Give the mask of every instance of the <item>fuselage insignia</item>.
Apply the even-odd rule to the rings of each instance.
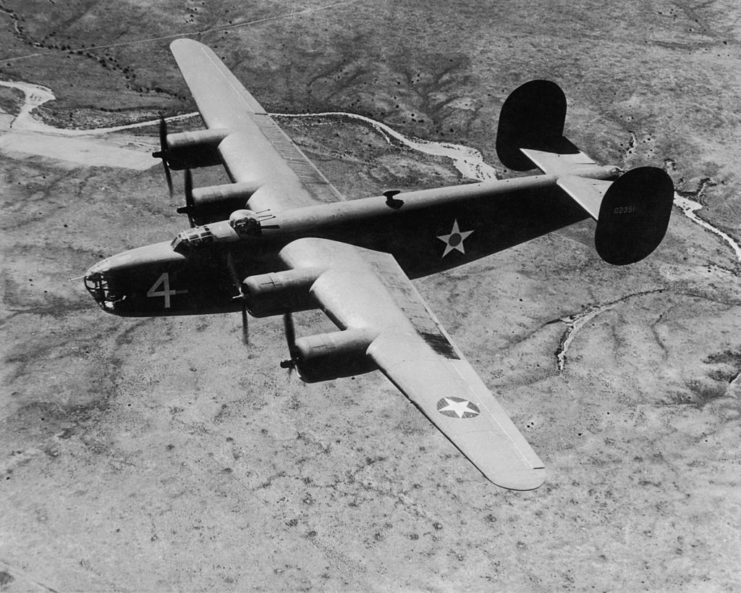
[[[461,231],[459,227],[457,219],[455,219],[450,233],[438,236],[437,237],[439,240],[445,243],[445,248],[442,256],[443,258],[448,255],[451,251],[455,250],[465,254],[464,241],[475,231]]]

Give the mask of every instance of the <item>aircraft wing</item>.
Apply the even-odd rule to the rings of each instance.
[[[281,210],[323,202],[339,201],[344,198],[276,123],[209,47],[190,39],[177,39],[169,46],[207,127],[211,130],[222,130],[227,134],[217,147],[224,165],[232,180],[259,189],[250,200],[252,210]]]
[[[325,270],[312,285],[311,292],[327,314],[341,329],[362,329],[371,336],[366,353],[378,367],[489,480],[502,487],[517,490],[530,490],[542,485],[545,475],[543,464],[501,406],[447,334],[394,258],[390,255],[327,240],[310,238],[296,240],[281,251],[281,258],[291,268],[321,268]]]

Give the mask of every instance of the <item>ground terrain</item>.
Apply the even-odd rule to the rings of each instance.
[[[418,289],[547,464],[548,482],[530,494],[493,488],[379,373],[307,387],[277,367],[286,354],[279,319],[253,320],[251,347],[241,346],[238,316],[126,321],[98,311],[77,276],[98,259],[140,244],[167,239],[187,223],[173,211],[182,200],[168,198],[160,167],[89,166],[16,148],[0,159],[2,274],[2,389],[0,403],[0,591],[318,590],[337,591],[734,591],[741,588],[741,464],[741,280],[741,263],[731,246],[675,209],[666,240],[651,257],[627,269],[602,263],[592,248],[593,225],[587,222],[438,276],[418,280]],[[498,110],[510,89],[533,77],[554,78],[569,96],[568,135],[594,158],[628,167],[649,164],[667,167],[681,195],[702,203],[699,215],[737,241],[741,240],[739,8],[732,2],[634,1],[606,6],[591,2],[356,2],[323,9],[320,3],[73,1],[0,0],[0,79],[44,84],[58,99],[41,107],[36,116],[59,128],[113,126],[194,109],[166,46],[176,34],[190,34],[213,46],[269,111],[289,113],[344,111],[367,115],[411,136],[474,146],[506,176],[493,151]],[[392,187],[430,186],[462,181],[450,163],[389,143],[365,125],[331,118],[278,120],[346,195],[359,198]],[[154,126],[96,138],[112,147],[145,153],[156,143]],[[0,106],[9,122],[23,103],[23,94],[0,86]],[[318,313],[298,317],[300,334],[325,324]],[[220,171],[196,171],[197,185],[225,179]]]

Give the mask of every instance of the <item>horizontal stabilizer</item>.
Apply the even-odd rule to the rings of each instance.
[[[571,175],[558,178],[557,185],[561,188],[589,214],[594,220],[598,220],[600,211],[601,204],[605,194],[612,184],[610,181],[588,178]]]
[[[595,179],[615,179],[623,172],[619,167],[611,165],[604,166],[597,163],[586,154],[580,151],[562,154],[524,148],[520,151],[537,167],[546,174],[558,176],[570,175]]]
[[[576,152],[566,153],[562,154],[533,149],[521,148],[521,152],[528,158],[530,162],[539,168],[540,170],[549,174],[560,175],[572,171],[577,168],[593,166],[597,164],[589,156],[577,149]]]

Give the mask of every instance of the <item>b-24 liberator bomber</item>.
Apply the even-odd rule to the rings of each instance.
[[[650,254],[664,238],[672,208],[673,182],[662,168],[643,167],[624,172],[616,166],[600,166],[563,136],[567,100],[556,83],[537,79],[520,86],[506,99],[501,111],[495,148],[503,165],[521,172],[537,167],[544,174],[414,191],[389,191],[379,196],[346,201],[209,48],[191,39],[178,39],[170,47],[208,129],[170,134],[161,120],[159,153],[171,188],[170,169],[186,170],[186,206],[178,210],[188,215],[191,226],[172,240],[126,251],[94,264],[85,275],[85,286],[105,312],[123,316],[195,315],[242,311],[245,330],[248,316],[284,316],[289,358],[280,365],[294,369],[307,382],[326,381],[380,369],[492,483],[514,490],[533,490],[544,482],[544,465],[418,293],[410,279],[453,268],[591,217],[596,221],[595,246],[600,257],[614,265],[635,263]],[[338,330],[296,338],[292,313],[321,308]],[[193,189],[190,168],[223,165],[232,183]]]

